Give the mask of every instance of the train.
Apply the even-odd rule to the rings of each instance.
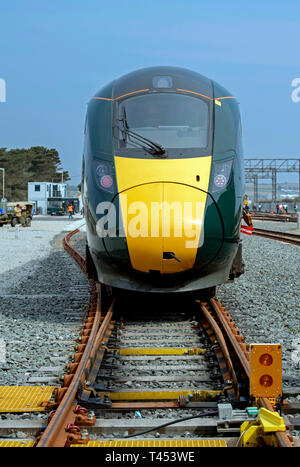
[[[87,229],[86,262],[89,277],[99,282],[108,295],[118,291],[148,292],[152,294],[189,293],[213,295],[218,285],[234,280],[244,272],[240,234],[244,192],[244,180],[241,119],[238,100],[218,83],[196,72],[180,67],[159,66],[140,69],[118,78],[101,88],[88,102],[84,130],[84,143],[82,163],[82,196]]]

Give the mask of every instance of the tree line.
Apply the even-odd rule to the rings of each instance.
[[[28,194],[28,182],[55,182],[60,183],[62,179],[62,172],[60,156],[56,149],[50,149],[40,146],[36,146],[28,149],[14,149],[0,148],[0,167],[5,169],[5,197],[10,201],[27,200]],[[64,182],[70,179],[68,171],[63,171],[63,178]],[[2,195],[2,178],[0,172],[0,191]]]

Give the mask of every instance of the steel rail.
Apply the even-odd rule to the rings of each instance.
[[[252,234],[255,235],[280,241],[300,246],[300,235],[283,232],[261,229],[254,228]]]
[[[73,248],[70,244],[70,240],[72,236],[78,233],[79,233],[79,229],[75,229],[75,230],[69,233],[64,237],[62,242],[63,244],[64,249],[72,256],[84,273],[86,273],[86,265],[85,258]]]
[[[217,301],[214,297],[211,301],[215,312],[219,320],[223,327],[224,331],[229,339],[241,364],[245,372],[247,377],[250,378],[249,354],[246,344],[242,344],[243,347],[240,346],[244,339],[236,328],[235,333],[233,330],[235,326],[229,315],[221,303]],[[236,337],[239,336],[239,338]]]
[[[235,391],[237,397],[239,397],[238,383],[236,374],[233,365],[226,343],[222,332],[220,328],[215,320],[207,308],[206,304],[199,302],[201,306],[202,312],[206,320],[213,331],[216,338],[219,344],[227,367],[228,373],[228,379],[232,380]]]
[[[36,447],[64,447],[70,441],[72,436],[65,430],[68,424],[75,425],[76,415],[74,411],[75,407],[75,402],[80,386],[88,393],[89,389],[85,384],[88,375],[95,362],[97,355],[110,326],[113,314],[114,306],[113,301],[105,317],[101,317],[101,308],[99,283],[95,292],[95,285],[91,282],[91,286],[97,296],[97,300],[96,309],[93,313],[93,321],[88,340],[84,345],[84,350],[75,372],[68,387],[47,427],[38,442]],[[235,385],[237,382],[236,375],[226,343],[226,339],[230,341],[232,347],[242,366],[247,377],[250,378],[250,367],[248,347],[244,342],[244,339],[221,303],[214,297],[210,302],[212,313],[209,309],[208,304],[199,302],[201,306],[202,313],[209,327],[215,335],[227,366],[228,373],[232,378]],[[72,236],[79,232],[78,228],[65,237],[63,243],[65,248],[77,262],[85,273],[85,260],[70,244],[70,240]],[[292,447],[291,443],[286,433],[278,432],[275,434],[279,446]],[[272,411],[274,410],[269,400],[265,398],[260,398],[258,402],[260,406]],[[120,406],[125,403],[116,404]]]
[[[286,222],[291,223],[296,223],[297,221],[297,216],[295,215],[275,214],[265,213],[261,213],[250,211],[251,217],[252,219],[262,221]]]
[[[289,438],[285,432],[276,432],[275,435],[280,447],[293,447]],[[270,402],[267,398],[260,398],[259,401],[259,405],[264,408],[272,412],[273,411],[274,411],[273,407]]]
[[[66,431],[66,427],[68,423],[74,424],[76,416],[74,412],[74,402],[79,386],[83,379],[84,372],[90,360],[90,355],[94,348],[95,341],[101,329],[105,330],[110,322],[111,314],[106,316],[101,325],[101,308],[99,288],[97,289],[97,304],[89,337],[82,356],[75,373],[50,422],[37,443],[36,447],[63,447],[66,443],[68,435]],[[68,234],[63,241],[64,247],[78,263],[80,267],[84,270],[84,258],[75,250],[70,245],[70,238],[80,231],[77,229]],[[93,303],[93,296],[91,300]]]
[[[88,374],[88,380],[90,383],[93,381],[92,377],[94,372],[96,378],[96,371],[101,364],[104,352],[100,352],[103,354],[99,359],[99,351],[102,346],[106,344],[105,339],[109,340],[108,339],[111,333],[111,329],[110,325],[112,320],[114,309],[115,301],[113,301],[110,306],[104,318],[95,338],[90,352],[88,361],[86,363],[84,370],[84,377],[82,380],[82,390],[81,399],[84,400],[83,393],[84,391],[87,398],[91,392],[88,387],[86,379]],[[99,289],[97,293],[100,293]]]
[[[250,360],[248,348],[248,345],[243,343],[244,339],[239,332],[230,316],[226,311],[225,307],[215,298],[211,299],[212,304],[220,321],[224,327],[224,331],[232,344],[236,350],[236,354],[239,359],[241,364],[245,370],[248,378],[250,379]],[[292,447],[291,441],[285,432],[276,432],[275,436],[280,447]],[[274,409],[270,402],[268,398],[259,398],[258,402],[260,406],[265,408],[270,411],[274,412]]]
[[[74,423],[75,417],[73,413],[72,408],[78,390],[79,384],[81,381],[83,372],[88,361],[90,353],[92,347],[99,328],[101,313],[96,312],[90,335],[83,354],[72,380],[55,413],[49,424],[42,435],[36,447],[52,447],[54,446],[61,447],[65,446],[67,435],[65,428],[68,423]]]

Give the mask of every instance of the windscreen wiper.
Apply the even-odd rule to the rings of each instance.
[[[128,135],[131,138],[135,139],[143,148],[149,152],[154,155],[158,155],[162,157],[166,157],[166,152],[165,148],[161,145],[160,145],[129,129],[129,126],[127,121],[125,107],[123,107],[123,119],[122,117],[123,129],[121,129],[121,130],[124,135]],[[125,137],[123,141],[126,141]],[[146,146],[143,145],[145,144]]]

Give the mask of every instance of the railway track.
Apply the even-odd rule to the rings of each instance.
[[[289,233],[285,233],[277,231],[262,229],[254,228],[252,232],[253,235],[255,235],[280,241],[300,246],[300,235]]]
[[[24,423],[0,423],[0,438],[5,445],[17,445],[9,436],[19,430],[24,430],[23,445],[42,447],[70,446],[131,447],[158,447],[234,446],[246,443],[241,432],[241,424],[254,423],[261,407],[276,417],[276,402],[263,397],[257,398],[256,407],[249,409],[250,348],[221,303],[215,297],[207,301],[176,302],[166,301],[157,303],[121,298],[101,300],[100,285],[90,281],[91,296],[80,338],[60,388],[48,387],[34,388],[42,392],[35,408],[48,414],[47,424],[37,419]],[[260,434],[260,444],[269,443],[280,446],[293,446],[286,430],[280,431],[275,430],[272,436]],[[71,237],[79,231],[73,231],[64,238],[64,246],[85,272],[85,259],[71,246]],[[284,404],[285,413],[297,412],[296,404]],[[18,411],[27,412],[23,405]],[[298,425],[294,423],[293,428],[297,429]],[[154,304],[156,313],[153,318]]]
[[[251,216],[254,220],[266,221],[283,222],[287,222],[296,223],[297,221],[297,215],[277,214],[266,213],[260,212],[250,212]]]

